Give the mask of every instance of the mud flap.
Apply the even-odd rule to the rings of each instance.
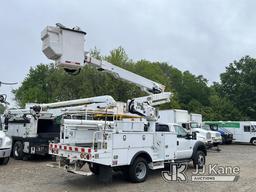
[[[108,166],[101,165],[100,167],[99,165],[99,172],[98,179],[100,182],[107,183],[111,183],[112,181],[112,167]]]

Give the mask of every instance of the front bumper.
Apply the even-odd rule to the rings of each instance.
[[[213,144],[212,141],[213,140],[204,140],[203,143],[207,146],[209,146]]]
[[[221,137],[219,138],[213,138],[213,144],[221,144],[222,142],[222,138]]]
[[[11,152],[11,148],[6,148],[8,149],[4,148],[6,149],[0,149],[0,158],[10,157]]]

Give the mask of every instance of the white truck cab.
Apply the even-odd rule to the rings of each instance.
[[[203,125],[202,119],[202,115],[200,114],[195,113],[191,113],[189,114],[191,123],[191,125],[190,125],[192,129],[193,130],[201,132],[207,132],[211,134],[212,144],[213,146],[217,146],[222,143],[222,138],[221,134],[217,131],[215,131],[211,130],[209,126],[204,124]]]
[[[189,132],[192,134],[192,132],[195,132],[197,137],[197,140],[201,141],[205,144],[208,145],[212,145],[213,143],[213,139],[212,139],[210,131],[209,131],[202,129],[201,128],[199,123],[195,122],[191,122],[190,117],[190,116],[187,110],[173,109],[168,109],[166,110],[160,110],[159,113],[159,120],[157,121],[164,123],[175,123],[182,126],[184,128]]]
[[[198,124],[197,122],[190,122],[189,126],[191,127],[192,132],[196,132],[199,140],[201,139],[203,140],[205,138],[204,135],[207,135],[207,138],[209,138],[207,143],[208,145],[217,146],[222,143],[222,138],[220,133],[216,131],[212,131],[209,126],[205,125]]]
[[[8,136],[6,136],[5,132],[2,131],[2,122],[0,117],[0,165],[4,165],[8,163],[9,159],[11,153],[12,141]]]

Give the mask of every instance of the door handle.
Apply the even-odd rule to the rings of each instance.
[[[179,145],[179,141],[177,141],[177,145]]]

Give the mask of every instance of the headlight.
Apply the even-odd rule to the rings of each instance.
[[[12,145],[12,141],[10,140],[6,142],[6,146],[11,146]]]

